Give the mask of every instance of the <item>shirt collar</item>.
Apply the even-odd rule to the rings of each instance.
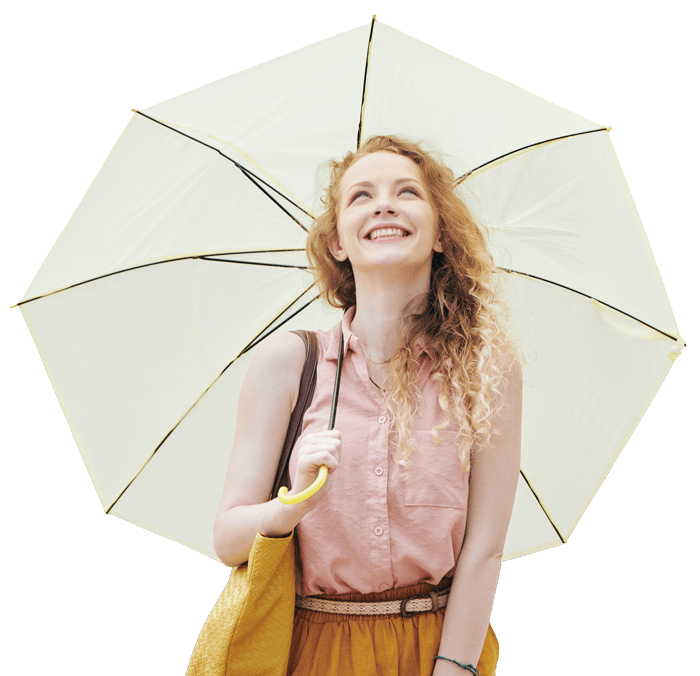
[[[359,345],[359,340],[352,330],[350,325],[355,315],[356,307],[352,305],[345,313],[341,322],[332,329],[330,339],[329,345],[324,355],[326,360],[337,361],[338,356],[340,331],[342,330],[344,339],[344,358],[348,351],[358,352],[362,350]],[[419,336],[417,340],[417,347],[422,350],[425,346],[427,342],[424,336]]]
[[[344,357],[347,356],[348,351],[358,352],[359,346],[358,337],[352,331],[350,325],[354,317],[356,308],[353,306],[346,311],[341,322],[332,329],[329,345],[324,356],[326,360],[337,361],[339,348],[340,332],[342,330],[344,342]]]

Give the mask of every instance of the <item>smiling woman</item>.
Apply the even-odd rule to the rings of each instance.
[[[323,464],[329,475],[321,490],[297,505],[266,501],[296,395],[304,356],[302,342],[293,334],[270,336],[257,350],[241,392],[234,445],[215,529],[215,549],[223,562],[233,565],[246,561],[256,534],[279,538],[294,530],[300,563],[296,584],[297,604],[288,674],[292,676],[401,673],[425,676],[463,672],[460,662],[481,676],[494,675],[499,646],[489,621],[518,479],[522,400],[519,348],[507,338],[507,312],[499,296],[496,270],[481,232],[458,193],[452,171],[418,144],[394,136],[377,136],[331,166],[331,179],[324,197],[325,210],[310,229],[306,248],[321,294],[330,305],[347,310],[342,323],[330,331],[317,332],[320,347],[316,389],[290,460],[291,497],[307,489]],[[343,376],[334,431],[326,429],[340,345],[344,345]]]

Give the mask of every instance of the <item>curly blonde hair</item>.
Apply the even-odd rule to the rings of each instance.
[[[397,448],[394,460],[405,468],[404,477],[410,470],[410,456],[419,446],[413,436],[413,420],[422,399],[418,386],[418,365],[423,356],[430,358],[432,379],[439,381],[439,404],[445,418],[433,430],[434,439],[440,442],[440,434],[453,420],[458,428],[458,453],[464,471],[468,471],[473,453],[487,445],[492,434],[494,417],[504,402],[501,397],[505,371],[510,369],[515,361],[522,363],[519,346],[511,340],[506,329],[509,319],[508,308],[501,298],[498,271],[489,252],[484,235],[458,192],[454,174],[444,163],[437,152],[424,150],[419,144],[400,137],[383,135],[370,138],[355,152],[348,152],[341,161],[331,160],[324,165],[330,172],[330,180],[321,199],[325,210],[312,224],[305,248],[322,297],[332,307],[347,309],[356,304],[354,274],[349,260],[337,261],[330,252],[329,243],[337,232],[340,182],[348,168],[363,156],[378,152],[390,152],[405,156],[418,165],[437,216],[443,251],[433,254],[430,289],[420,308],[410,304],[404,311],[398,346],[389,362],[383,398],[390,415]]]

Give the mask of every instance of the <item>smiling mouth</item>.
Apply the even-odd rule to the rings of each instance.
[[[371,241],[399,237],[405,237],[410,236],[408,232],[399,228],[378,228],[378,229],[371,231],[366,238]]]

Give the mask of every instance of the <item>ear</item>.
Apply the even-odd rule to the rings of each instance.
[[[433,247],[433,251],[436,252],[442,252],[444,251],[442,242],[441,241],[441,237],[439,231],[438,234],[434,243]]]
[[[347,254],[340,243],[338,235],[334,234],[329,240],[329,251],[337,261],[341,262],[347,260]]]

